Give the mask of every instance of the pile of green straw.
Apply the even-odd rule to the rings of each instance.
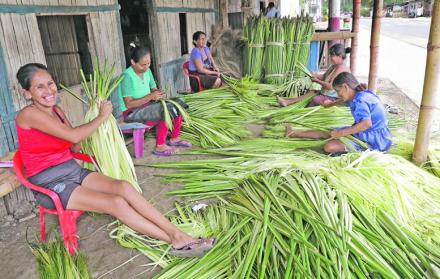
[[[82,142],[82,151],[87,154],[94,156],[97,164],[95,166],[100,172],[113,178],[127,180],[140,192],[142,191],[138,184],[134,167],[131,157],[127,149],[122,135],[118,127],[117,122],[114,116],[110,115],[109,117],[92,135]],[[99,69],[99,61],[95,60],[95,64],[94,71],[89,75],[89,83],[81,69],[82,83],[82,87],[87,97],[87,102],[81,99],[89,108],[85,116],[85,123],[89,122],[98,116],[101,102],[108,100],[113,91],[117,88],[123,77],[114,79],[115,66],[110,67],[105,62],[103,69]],[[70,89],[63,87],[74,96],[76,96]]]
[[[56,240],[45,243],[37,244],[29,244],[32,252],[36,259],[39,278],[44,279],[91,279],[92,277],[88,269],[86,258],[82,253],[78,252],[71,256],[65,247],[61,238],[57,238]]]
[[[381,278],[438,278],[440,262],[439,236],[440,180],[399,157],[376,152],[356,153],[337,158],[330,158],[310,151],[298,152],[290,155],[254,154],[250,144],[247,150],[243,147],[224,152],[225,158],[187,162],[178,162],[156,165],[160,167],[179,168],[177,173],[165,175],[168,181],[182,181],[185,189],[173,193],[199,199],[218,197],[219,202],[212,205],[204,212],[194,212],[188,207],[179,207],[173,221],[186,231],[219,236],[219,243],[201,259],[178,259],[168,254],[167,245],[147,238],[138,238],[138,244],[156,245],[156,249],[144,250],[145,254],[163,268],[154,278],[255,278],[347,278],[351,277],[362,278],[376,277]],[[414,176],[403,175],[414,172]]]
[[[263,69],[264,47],[265,40],[267,19],[262,16],[257,17],[251,17],[247,18],[246,24],[243,30],[243,34],[246,41],[245,51],[244,58],[244,73],[247,75],[259,80],[262,78]]]
[[[244,74],[259,80],[263,80],[267,83],[272,84],[283,85],[289,87],[284,96],[291,97],[299,96],[301,94],[312,86],[309,77],[309,73],[304,73],[304,69],[308,62],[310,47],[310,41],[314,31],[313,21],[311,17],[307,16],[302,14],[292,18],[272,18],[268,19],[261,16],[249,17],[246,22],[244,29],[244,38],[246,42],[244,57]]]
[[[430,149],[428,155],[428,165],[426,166],[428,170],[438,177],[440,177],[440,148],[439,148],[433,147],[435,148]]]
[[[282,19],[270,19],[266,25],[266,37],[264,57],[264,72],[265,82],[272,84],[282,84],[285,79],[285,62],[286,55],[283,23]]]

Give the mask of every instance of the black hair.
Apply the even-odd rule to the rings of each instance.
[[[269,8],[275,7],[274,6],[274,2],[269,2],[268,7]]]
[[[201,35],[205,35],[206,37],[206,33],[202,31],[195,31],[197,32],[193,33],[192,39],[193,39],[193,45],[196,46],[196,43],[195,45],[194,41],[197,41],[199,39]]]
[[[19,68],[17,72],[16,77],[19,83],[23,89],[28,90],[30,89],[31,85],[31,81],[34,74],[38,71],[43,70],[49,73],[50,74],[46,66],[42,64],[38,63],[28,63]]]
[[[344,83],[348,85],[351,89],[355,90],[356,92],[366,90],[367,88],[366,84],[362,83],[359,82],[354,75],[348,72],[342,72],[335,77],[332,83],[332,87],[334,88],[342,86]]]
[[[147,55],[150,55],[151,57],[151,52],[149,48],[147,47],[141,46],[137,46],[133,43],[130,43],[130,59],[134,61],[135,63],[139,62],[140,59]]]
[[[343,58],[344,59],[346,58],[346,54],[351,52],[351,48],[349,47],[345,48],[343,45],[338,43],[339,44],[334,44],[329,50],[329,55],[338,56]]]

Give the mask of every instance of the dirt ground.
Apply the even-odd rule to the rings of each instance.
[[[90,270],[94,278],[118,279],[123,278],[151,278],[157,270],[151,271],[144,265],[150,262],[145,256],[141,255],[137,251],[121,247],[113,240],[108,237],[110,229],[106,226],[113,221],[111,217],[104,215],[95,215],[84,214],[78,221],[79,248],[87,257]],[[27,243],[27,239],[33,243],[39,234],[38,217],[19,223],[10,222],[6,220],[0,220],[0,277],[6,279],[13,279],[22,278],[29,279],[38,278],[35,260]],[[178,184],[164,184],[160,182],[160,178],[154,175],[169,172],[173,170],[157,169],[141,166],[136,166],[136,172],[145,197],[163,212],[171,211],[176,198],[166,195],[168,191],[179,188]],[[379,88],[378,92],[384,102],[398,108],[401,114],[405,119],[416,120],[418,113],[417,105],[407,98],[390,80],[379,80]],[[154,139],[150,137],[146,139],[144,158],[134,160],[135,164],[152,164],[160,162],[197,159],[197,156],[187,156],[157,157],[151,154],[154,144]],[[48,218],[47,230],[56,230],[58,221],[54,218]],[[415,125],[411,123],[406,129],[410,132],[415,132]],[[128,145],[129,151],[133,154],[132,145]]]

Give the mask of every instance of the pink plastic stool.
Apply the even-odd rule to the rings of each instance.
[[[123,124],[119,124],[119,128],[123,134],[132,134],[133,138],[133,141],[135,158],[139,158],[143,157],[144,149],[144,134],[151,129],[151,127],[141,123],[121,123]]]

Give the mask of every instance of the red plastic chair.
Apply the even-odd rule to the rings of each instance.
[[[48,209],[40,205],[39,207],[40,217],[40,237],[42,241],[46,241],[45,226],[45,213],[58,215],[60,226],[60,228],[65,246],[72,255],[76,252],[78,244],[77,241],[77,227],[76,223],[77,219],[83,212],[78,210],[65,210],[58,195],[54,192],[48,189],[30,183],[24,173],[24,168],[20,152],[18,149],[13,158],[13,167],[17,177],[21,183],[28,188],[42,193],[49,196],[52,200],[56,208],[57,209]],[[92,162],[90,155],[79,153],[73,153],[74,158],[87,162]]]
[[[184,74],[190,78],[193,78],[197,80],[198,84],[198,88],[199,90],[197,92],[203,91],[204,89],[204,88],[201,81],[200,77],[197,75],[191,74],[189,71],[189,60],[182,65],[182,67]]]

